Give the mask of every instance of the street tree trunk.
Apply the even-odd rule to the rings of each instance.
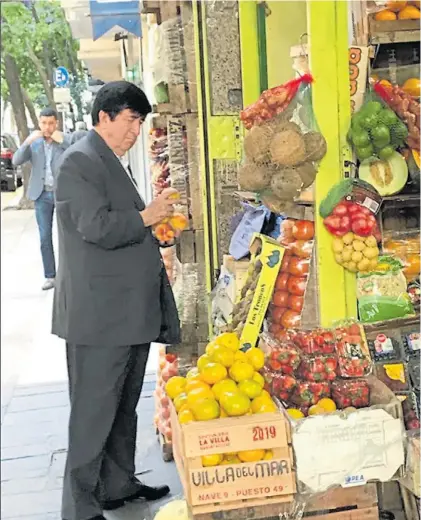
[[[32,101],[29,96],[26,90],[22,86],[22,93],[25,105],[29,113],[34,130],[39,128],[38,127],[38,119],[36,113],[35,108]]]
[[[37,56],[29,44],[27,44],[28,55],[31,60],[34,64],[39,74],[41,80],[43,84],[50,108],[57,110],[56,104],[54,98],[53,89],[51,85],[44,67],[41,61]]]
[[[10,100],[16,123],[18,129],[18,133],[21,144],[28,137],[29,132],[26,115],[24,98],[20,81],[18,68],[15,59],[9,54],[3,54],[4,66],[4,72],[6,81],[10,95]],[[33,202],[27,198],[27,191],[30,174],[30,165],[27,163],[22,167],[24,192],[19,203],[19,209],[28,209],[33,207]]]

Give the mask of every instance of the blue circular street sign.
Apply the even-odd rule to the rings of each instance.
[[[56,87],[65,87],[68,85],[69,81],[69,74],[68,70],[64,67],[59,67],[55,69],[55,75],[54,79]]]

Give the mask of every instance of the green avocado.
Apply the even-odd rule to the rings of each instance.
[[[387,145],[390,141],[390,133],[389,129],[386,125],[382,124],[379,124],[379,125],[373,128],[370,132],[371,138],[372,136],[373,141],[378,142],[383,142]]]
[[[356,129],[352,131],[352,141],[355,146],[355,147],[359,148],[367,146],[370,144],[370,138],[369,134],[366,130],[362,129],[360,130]]]
[[[361,162],[373,156],[374,152],[374,148],[373,145],[369,144],[368,146],[357,148],[355,150],[358,158]]]
[[[365,113],[378,114],[383,108],[383,106],[381,102],[377,101],[369,101],[364,105],[363,109]]]
[[[361,122],[362,127],[367,130],[371,130],[371,129],[375,128],[378,123],[378,118],[377,114],[373,114],[367,113],[369,114],[364,115]]]
[[[384,108],[379,112],[377,116],[380,123],[382,123],[388,127],[390,128],[390,127],[398,121],[398,117],[396,115],[394,111],[388,108]]]

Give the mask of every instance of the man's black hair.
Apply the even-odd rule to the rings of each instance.
[[[57,121],[58,119],[58,113],[53,109],[49,107],[45,108],[40,112],[40,117],[54,117]]]
[[[91,117],[93,125],[96,126],[99,122],[99,114],[101,110],[107,113],[112,121],[114,120],[119,113],[126,109],[130,110],[139,117],[143,119],[153,110],[144,92],[138,87],[132,83],[125,81],[115,81],[105,84],[98,92],[94,100]]]

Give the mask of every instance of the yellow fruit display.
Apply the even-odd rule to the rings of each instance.
[[[246,363],[248,362],[247,357],[244,351],[239,350],[234,353],[234,359],[235,361],[246,362]]]
[[[251,409],[254,415],[255,414],[259,414],[264,413],[273,412],[277,410],[276,406],[271,399],[269,399],[264,395],[259,395],[261,396],[254,398],[251,404]]]
[[[246,395],[249,399],[253,399],[259,396],[262,392],[262,388],[259,383],[253,380],[254,379],[250,379],[248,380],[244,380],[239,383],[238,386],[239,391],[240,391]]]
[[[243,416],[249,411],[251,403],[249,398],[243,393],[239,391],[233,393],[226,393],[221,396],[220,404],[225,411],[230,417]]]
[[[242,451],[238,452],[238,457],[242,462],[246,462],[250,463],[253,462],[257,462],[263,459],[265,455],[266,451],[262,449],[258,449],[256,450],[252,450]]]
[[[253,377],[255,371],[253,366],[248,363],[240,362],[235,362],[229,370],[229,374],[232,379],[238,383],[243,380],[250,379]]]
[[[264,365],[265,361],[265,357],[263,352],[261,349],[257,348],[250,348],[250,349],[246,351],[246,356],[249,363],[253,366],[256,371],[262,369]]]
[[[204,354],[198,359],[197,363],[197,367],[200,373],[207,364],[212,363],[212,358],[206,354]]]
[[[192,405],[191,409],[193,413],[195,420],[200,421],[206,421],[216,419],[220,416],[220,409],[219,405],[215,399],[201,399]]]
[[[257,382],[262,389],[264,388],[265,382],[264,378],[260,373],[256,372],[255,372],[252,379]]]
[[[308,415],[310,416],[315,415],[322,415],[326,413],[326,410],[322,407],[317,404],[312,406],[309,409]]]
[[[297,420],[298,420],[305,417],[303,413],[299,409],[293,408],[289,408],[288,410],[287,408],[287,413],[292,419]]]
[[[397,16],[393,11],[385,9],[387,10],[378,11],[375,15],[375,20],[378,21],[392,21],[397,20]]]
[[[207,356],[212,357],[214,353],[215,349],[217,346],[217,344],[213,341],[207,345],[205,351]]]
[[[263,458],[263,460],[272,460],[274,457],[272,450],[266,450],[266,452]]]
[[[223,461],[222,460],[221,465],[232,465],[241,464],[242,461],[240,460],[236,454],[232,456],[227,456],[225,453]]]
[[[217,344],[228,348],[234,352],[238,351],[240,348],[240,343],[239,339],[235,333],[223,333],[216,338],[215,341]]]
[[[212,391],[217,401],[218,400],[219,401],[222,395],[226,393],[234,393],[238,391],[238,389],[237,385],[233,380],[229,379],[224,379],[212,386]]]
[[[181,425],[182,424],[186,424],[194,421],[195,420],[192,412],[188,409],[184,409],[178,413],[178,419]]]
[[[405,81],[405,82],[402,87],[403,90],[408,94],[414,97],[420,97],[421,95],[421,83],[420,78],[410,78]]]
[[[197,388],[190,391],[187,395],[187,404],[190,408],[198,402],[204,399],[214,399],[214,395],[212,391],[209,387],[207,388],[203,387],[201,388]]]
[[[206,383],[200,379],[192,378],[188,380],[187,381],[184,390],[185,393],[188,394],[193,390],[197,389],[198,388],[202,388],[209,389],[210,391],[210,386]]]
[[[341,237],[335,237],[332,242],[332,250],[334,254],[336,262],[351,272],[369,272],[375,269],[378,262],[379,250],[375,236],[361,237],[350,232]]]
[[[202,465],[204,467],[211,467],[215,466],[220,465],[224,458],[222,454],[214,454],[210,455],[206,455],[201,457]]]
[[[179,412],[183,406],[187,404],[187,394],[185,393],[180,393],[174,400],[174,406],[177,412]]]
[[[235,355],[234,352],[226,347],[219,345],[214,345],[213,352],[211,356],[214,362],[222,365],[227,368],[231,367],[234,363],[235,359]]]
[[[220,407],[220,418],[225,418],[229,417],[228,415],[222,407]]]
[[[186,375],[186,379],[188,379],[199,378],[200,374],[200,373],[197,367],[193,367],[195,368],[190,369]]]
[[[184,392],[184,389],[186,384],[186,380],[184,377],[178,376],[173,376],[175,377],[170,378],[166,384],[165,387],[166,394],[168,395],[170,399],[174,400],[177,396]]]
[[[211,385],[215,384],[227,377],[227,370],[224,366],[219,363],[208,363],[201,371],[201,379],[205,382]]]
[[[398,19],[401,20],[413,20],[420,19],[421,15],[420,14],[420,10],[416,7],[412,5],[411,5],[404,7],[398,14]]]
[[[326,412],[333,412],[337,410],[336,404],[335,403],[332,399],[328,398],[323,398],[318,401],[317,406],[319,406],[323,408]]]

